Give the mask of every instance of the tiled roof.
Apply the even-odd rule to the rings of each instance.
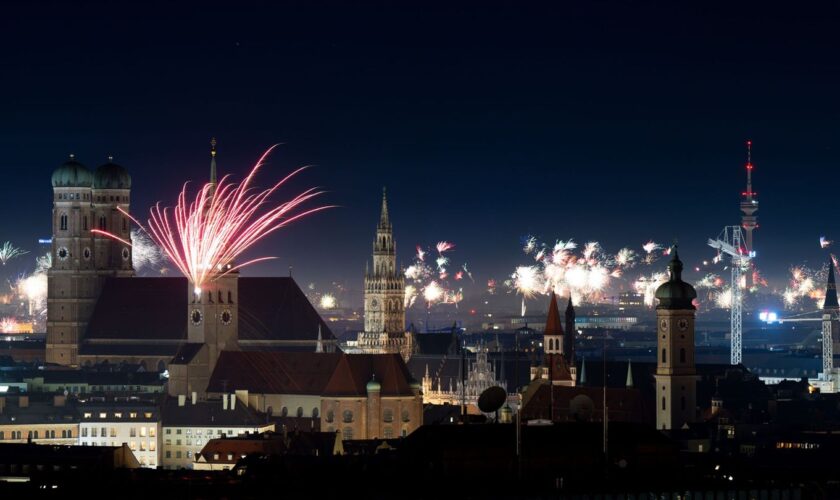
[[[241,402],[237,401],[233,410],[225,409],[221,400],[202,401],[192,404],[188,397],[184,406],[179,406],[177,398],[169,398],[162,404],[162,425],[166,427],[217,426],[242,427],[258,427],[266,425],[266,416],[258,413]]]
[[[366,395],[366,384],[374,379],[381,384],[381,396],[411,395],[412,391],[410,385],[412,378],[400,354],[365,354],[347,355],[343,354],[325,390],[323,395],[334,396],[349,396]]]
[[[555,293],[552,291],[550,298],[549,311],[548,311],[544,333],[547,336],[558,336],[563,335],[563,329]]]
[[[208,392],[217,393],[245,390],[255,393],[282,394],[322,394],[334,371],[339,359],[343,354],[337,353],[291,352],[273,351],[222,351],[208,385]]]
[[[152,343],[156,341],[185,341],[187,336],[187,283],[185,278],[133,278],[111,278],[107,280],[90,320],[85,338],[96,341],[119,340],[136,340],[149,343],[138,348],[176,352],[177,348]],[[326,340],[334,338],[331,331],[292,278],[286,277],[242,277],[238,279],[239,301],[239,339],[247,341],[283,340],[316,341],[320,324],[322,338]],[[82,349],[83,354],[111,353],[126,346],[116,344],[103,347],[95,343],[87,343]]]

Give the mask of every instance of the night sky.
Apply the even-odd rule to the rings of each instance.
[[[714,256],[705,239],[739,220],[738,203],[745,184],[745,139],[752,139],[760,226],[755,235],[760,267],[771,277],[783,278],[790,264],[824,260],[817,238],[840,239],[836,204],[840,75],[838,13],[813,4],[773,12],[767,5],[688,8],[667,3],[654,7],[638,2],[554,2],[556,10],[513,2],[449,6],[402,2],[326,4],[313,2],[143,2],[130,6],[64,2],[5,5],[0,20],[0,122],[2,239],[36,251],[36,239],[50,234],[50,174],[71,152],[93,169],[111,154],[133,174],[132,211],[144,217],[154,201],[172,203],[184,180],[207,178],[209,137],[219,138],[219,170],[241,176],[268,145],[282,143],[260,179],[265,186],[299,165],[312,165],[285,194],[316,185],[328,190],[321,202],[341,205],[276,234],[248,255],[278,254],[280,259],[248,271],[252,274],[285,274],[290,264],[301,283],[341,280],[358,289],[377,220],[382,186],[387,184],[400,261],[409,262],[415,245],[447,240],[458,244],[452,257],[469,263],[478,280],[503,277],[528,260],[521,254],[521,236],[599,241],[610,251],[678,238],[687,264]]]

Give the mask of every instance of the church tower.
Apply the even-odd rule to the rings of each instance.
[[[119,209],[129,212],[131,178],[124,168],[113,163],[112,158],[93,173],[72,156],[52,174],[53,195],[51,267],[48,273],[48,304],[46,362],[69,366],[78,366],[78,350],[105,279],[112,276],[133,276],[128,219]],[[112,233],[129,244],[90,232],[97,228]]]
[[[191,391],[203,393],[206,389],[207,383],[221,352],[225,350],[238,350],[238,271],[223,273],[236,265],[231,262],[225,265],[225,269],[221,270],[198,289],[191,283],[187,284],[188,304],[187,318],[188,324],[188,343],[195,346],[202,345],[207,347],[195,355],[204,359],[197,359],[192,363],[195,368],[190,370]],[[216,183],[216,139],[211,139],[210,185],[214,192]]]
[[[833,358],[834,354],[840,347],[840,339],[838,334],[840,323],[838,320],[838,313],[840,313],[840,304],[838,300],[833,261],[829,257],[828,264],[829,269],[828,272],[826,293],[823,305],[822,325],[823,351],[823,359],[822,380],[833,380],[834,365]]]
[[[392,228],[389,218],[386,193],[383,188],[383,194],[380,218],[373,244],[373,269],[367,269],[365,277],[364,320],[364,332],[359,335],[358,346],[365,352],[401,352],[406,360],[410,353],[410,335],[406,333],[404,301],[405,279],[402,273],[397,267],[395,245]]]
[[[668,266],[670,279],[656,290],[655,296],[659,303],[656,309],[658,326],[657,333],[658,344],[657,355],[656,385],[657,429],[663,430],[678,429],[684,425],[695,421],[696,413],[695,325],[695,306],[691,303],[697,296],[694,288],[680,278],[684,266],[679,259],[676,247],[674,247],[671,260]]]

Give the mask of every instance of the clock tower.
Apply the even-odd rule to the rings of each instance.
[[[661,430],[679,429],[684,425],[695,421],[696,417],[695,321],[695,307],[692,302],[697,296],[695,289],[680,278],[684,266],[680,260],[675,246],[672,253],[672,259],[668,266],[670,279],[656,290],[655,296],[659,303],[656,309],[657,317],[657,365],[656,376],[657,412],[656,427]]]
[[[386,194],[383,188],[383,194],[380,219],[373,244],[373,269],[367,268],[365,275],[364,322],[364,331],[359,334],[357,344],[361,352],[374,353],[400,352],[406,360],[410,355],[410,336],[405,329],[405,310],[404,305],[405,279],[401,271],[397,267],[395,245],[392,228],[389,217]]]

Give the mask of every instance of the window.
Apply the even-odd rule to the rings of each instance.
[[[5,438],[5,436],[4,431],[0,431],[0,440],[6,439]]]
[[[100,216],[99,221],[99,229],[103,231],[107,229],[105,216]]]
[[[176,454],[176,458],[178,459],[182,458],[182,453],[181,451],[177,451]]]
[[[352,440],[353,438],[353,431],[351,427],[345,427],[343,430],[343,439],[346,440]]]
[[[83,230],[87,230],[88,228],[88,219],[86,215],[84,216],[83,217]]]
[[[130,429],[130,437],[136,437],[137,435],[136,429],[137,428],[133,427],[131,428]]]
[[[403,410],[401,417],[402,417],[402,422],[409,422],[410,420],[410,414],[408,410]]]
[[[406,437],[407,435],[407,431],[406,429],[402,429],[401,433],[401,437]]]
[[[332,422],[334,421],[334,411],[329,409],[326,415],[326,421],[331,423]]]
[[[150,412],[145,412],[144,414],[144,418],[147,419],[151,419],[152,417],[152,413]]]
[[[98,437],[98,428],[94,428],[96,427],[92,428],[91,429],[91,437]]]
[[[88,428],[84,427],[81,430],[82,437],[88,437]]]
[[[171,430],[172,429],[168,428],[165,430],[165,434],[169,435],[171,434]]]
[[[686,408],[686,401],[685,396],[681,396],[681,410],[683,410],[683,412]]]
[[[99,414],[99,418],[102,419],[108,418],[107,417],[107,413],[103,412],[100,412]]]
[[[181,435],[182,433],[182,429],[178,428],[180,429],[176,429],[176,435]]]
[[[666,398],[663,396],[661,400],[661,408],[663,411],[666,410]]]
[[[286,417],[288,414],[288,408],[285,406],[284,405],[281,409],[281,415],[282,417]]]
[[[170,457],[171,459],[171,451],[167,450],[165,453],[165,457],[169,459]]]
[[[114,415],[115,418],[120,419],[122,418],[122,413],[120,412],[116,412]]]
[[[145,427],[140,427],[140,436],[142,437],[146,437],[147,433],[147,428]]]
[[[156,427],[152,426],[150,427],[149,428],[149,437],[156,437]]]
[[[135,441],[130,441],[129,447],[132,451],[136,451],[137,450],[137,446]]]
[[[383,412],[383,421],[388,423],[393,422],[393,417],[394,417],[392,409],[385,409]]]
[[[133,419],[137,418],[137,413],[135,412],[130,412],[129,415],[130,418]]]
[[[227,458],[228,461],[232,461],[234,457],[235,456],[231,453],[228,453]]]
[[[153,451],[152,452],[156,451],[156,442],[155,440],[151,440],[150,442],[149,440],[149,451]]]
[[[124,217],[123,216],[122,223],[122,229],[123,231],[127,231],[127,219]]]
[[[60,230],[64,230],[66,231],[68,227],[68,216],[65,214],[61,214],[60,217]]]
[[[87,419],[91,418],[92,414],[88,412],[87,412],[85,413],[84,414],[84,418]]]
[[[194,452],[190,451],[187,451],[186,454],[186,458],[191,459],[192,457],[192,453]]]
[[[140,451],[146,451],[146,441],[142,441],[141,439],[140,444]]]
[[[666,349],[663,348],[662,351],[662,360],[661,358],[662,363],[665,363],[666,361]]]
[[[685,363],[686,361],[686,352],[685,348],[681,348],[680,351],[680,361],[681,363]]]
[[[318,418],[319,416],[319,410],[316,406],[312,411],[312,417],[314,418]]]
[[[304,413],[304,411],[302,407],[298,407],[296,413],[296,414],[298,418],[303,417]]]
[[[343,413],[343,422],[348,423],[353,422],[353,412],[350,410],[345,410]]]
[[[388,426],[384,428],[384,438],[387,439],[392,439],[393,437],[393,428],[389,426]]]
[[[110,437],[116,437],[117,433],[116,432],[116,428],[112,428],[114,427],[110,428]]]
[[[176,442],[176,446],[180,446],[182,445],[182,441],[181,439],[177,439]]]

